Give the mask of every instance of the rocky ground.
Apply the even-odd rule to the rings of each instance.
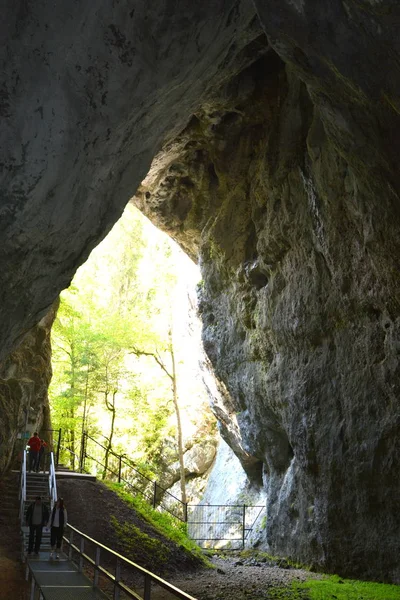
[[[253,558],[245,560],[232,556],[220,556],[212,559],[216,569],[199,571],[191,574],[181,574],[168,580],[173,584],[199,600],[264,600],[276,598],[294,598],[290,589],[292,581],[302,582],[311,577],[320,577],[305,570],[278,567]],[[167,600],[174,598],[162,590],[156,590],[152,596],[152,600]],[[304,600],[309,596],[304,592]],[[295,597],[300,599],[299,594]]]

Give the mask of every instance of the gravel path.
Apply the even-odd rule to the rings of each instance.
[[[273,592],[274,588],[286,586],[290,587],[292,581],[302,582],[311,578],[320,578],[320,575],[303,570],[288,568],[282,568],[268,564],[264,559],[259,560],[252,558],[243,560],[229,556],[225,558],[215,556],[212,561],[216,568],[204,570],[186,575],[181,574],[177,577],[169,578],[169,582],[191,595],[200,600],[264,600],[277,597]],[[164,590],[156,588],[152,594],[152,600],[168,600],[174,598]],[[293,595],[288,590],[287,594],[279,595],[280,598],[289,598]],[[305,593],[304,598],[308,598]]]

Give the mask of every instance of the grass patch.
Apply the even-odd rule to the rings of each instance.
[[[187,527],[186,523],[180,521],[168,513],[162,513],[154,509],[148,504],[144,498],[132,495],[125,489],[123,484],[114,483],[105,481],[104,484],[115,493],[160,533],[197,558],[205,565],[209,567],[213,566],[205,557],[203,553],[197,544],[187,536]]]
[[[343,579],[337,576],[332,576],[319,580],[309,580],[302,584],[297,583],[292,586],[295,592],[307,591],[309,600],[400,600],[400,586],[394,585]]]
[[[111,516],[111,522],[125,551],[130,555],[134,555],[136,560],[139,558],[144,561],[148,568],[162,570],[165,563],[167,563],[171,553],[167,547],[149,536],[134,525],[130,523],[120,523],[115,516]],[[140,549],[138,557],[136,556],[138,548]]]

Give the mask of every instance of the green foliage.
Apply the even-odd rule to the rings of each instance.
[[[361,581],[357,580],[346,580],[336,576],[325,576],[320,579],[310,579],[303,583],[295,582],[289,587],[280,587],[269,590],[269,597],[272,600],[378,600],[400,600],[400,586]]]
[[[400,600],[400,586],[354,580],[350,580],[342,579],[337,576],[333,576],[319,580],[311,579],[302,584],[293,584],[294,590],[299,592],[303,591],[307,591],[310,600],[329,600],[333,599],[338,600]]]
[[[128,522],[120,523],[116,517],[112,515],[111,522],[116,532],[124,551],[128,555],[137,555],[141,558],[141,562],[146,564],[148,568],[155,569],[159,571],[162,570],[162,565],[167,562],[170,556],[171,552],[169,548],[163,544],[157,539],[151,537],[133,524]]]
[[[107,486],[111,489],[143,518],[163,535],[174,542],[183,549],[195,556],[207,566],[211,566],[206,559],[201,550],[187,535],[187,528],[186,524],[178,520],[168,513],[155,510],[149,505],[143,497],[137,496],[133,496],[127,492],[123,485],[117,483],[105,482]]]
[[[173,288],[175,279],[169,240],[151,244],[145,238],[143,230],[143,217],[131,206],[125,217],[118,223],[102,246],[95,249],[89,261],[79,269],[71,287],[63,292],[57,318],[52,331],[53,363],[53,378],[50,390],[53,426],[63,430],[63,444],[78,455],[80,437],[84,429],[92,435],[105,434],[104,446],[112,445],[115,451],[125,453],[127,446],[141,449],[132,458],[149,464],[153,472],[162,459],[164,441],[173,435],[170,417],[173,411],[165,398],[170,396],[169,384],[158,367],[149,360],[145,368],[131,353],[132,345],[161,352],[167,343],[166,318],[169,308],[166,297]]]

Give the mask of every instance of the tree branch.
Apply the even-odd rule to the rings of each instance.
[[[137,348],[138,347],[133,347],[130,352],[130,354],[133,354],[137,356],[148,356],[153,358],[157,363],[160,367],[170,379],[173,383],[173,376],[168,370],[165,364],[162,360],[158,353],[144,351]]]

